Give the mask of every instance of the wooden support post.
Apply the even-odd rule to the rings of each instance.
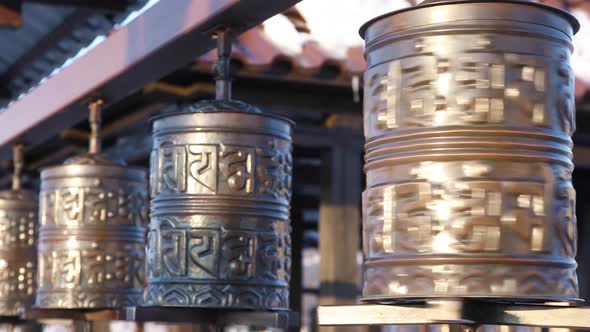
[[[580,298],[586,301],[587,304],[590,299],[590,209],[585,198],[590,194],[590,171],[585,168],[578,168],[576,163],[576,168],[573,175],[573,183],[576,190],[578,199],[576,208],[578,233],[577,252],[576,259],[578,263],[578,267],[577,271],[580,290]]]
[[[355,303],[355,299],[359,294],[360,277],[357,256],[360,249],[360,208],[362,167],[360,146],[340,145],[335,145],[322,154],[321,191],[321,196],[319,218],[319,229],[320,239],[319,243],[320,261],[320,305],[326,305]],[[339,331],[360,331],[360,327],[337,327],[320,327],[321,332]]]
[[[39,3],[48,5],[61,6],[73,6],[83,8],[87,8],[95,10],[106,11],[121,11],[137,2],[133,0],[24,0],[32,3]]]
[[[289,332],[295,332],[300,331],[300,327],[302,310],[302,262],[303,240],[303,233],[304,231],[302,213],[297,198],[292,199],[291,212],[291,254],[291,272],[289,301],[291,310],[300,313],[299,318],[299,323],[295,326],[289,327]]]

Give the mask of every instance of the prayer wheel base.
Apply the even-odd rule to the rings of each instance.
[[[422,301],[418,303],[389,305],[377,304],[344,305],[338,306],[319,306],[318,311],[318,322],[320,326],[409,325],[438,324],[455,324],[474,327],[481,325],[511,325],[564,328],[590,329],[590,307],[577,306],[570,304],[545,302],[540,304],[529,304],[515,303],[505,299],[498,299],[494,301],[488,301],[480,299],[457,298],[455,299],[443,299]]]
[[[288,290],[283,287],[264,287],[258,286],[254,288],[249,286],[225,285],[218,286],[186,283],[179,283],[173,286],[167,284],[153,284],[149,285],[146,291],[145,305],[149,306],[180,307],[191,307],[214,308],[224,309],[228,308],[235,309],[252,309],[259,308],[262,310],[283,310],[288,307]]]
[[[405,265],[400,259],[397,264],[370,263],[365,266],[365,286],[363,290],[363,301],[378,302],[396,302],[407,299],[463,298],[508,299],[519,302],[544,302],[549,301],[564,302],[577,301],[578,295],[577,280],[575,271],[576,263],[565,260],[561,262],[553,262],[555,266],[547,264],[540,264],[532,259],[527,260],[526,257],[513,257],[494,258],[498,263],[487,263],[485,257],[470,258],[462,256],[449,259],[446,263],[442,262],[428,264],[422,259],[421,264]]]

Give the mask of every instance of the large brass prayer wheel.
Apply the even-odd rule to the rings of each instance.
[[[39,264],[39,285],[35,305],[42,308],[107,308],[136,305],[141,303],[144,284],[146,223],[148,210],[147,203],[147,175],[144,170],[125,167],[123,163],[116,163],[98,155],[91,154],[67,160],[64,165],[44,169],[41,174],[40,213],[40,230],[38,254]]]
[[[289,206],[291,191],[291,137],[292,123],[284,118],[262,113],[252,106],[229,100],[218,100],[199,103],[176,113],[165,114],[154,120],[150,178],[152,200],[147,255],[147,280],[146,305],[255,309],[288,309],[288,289],[291,249],[289,227]]]
[[[366,142],[366,165],[367,189],[363,196],[364,274],[363,298],[372,302],[437,297],[473,297],[527,300],[573,300],[577,298],[575,192],[571,182],[573,166],[571,136],[575,129],[574,78],[570,64],[572,37],[580,26],[570,14],[552,7],[525,1],[451,1],[439,0],[379,17],[367,23],[360,31],[366,42],[366,60],[364,119]]]
[[[19,189],[0,191],[0,316],[14,316],[19,314],[19,309],[31,307],[34,301],[35,282],[37,255],[36,241],[37,233],[37,215],[38,207],[36,195],[29,191]]]

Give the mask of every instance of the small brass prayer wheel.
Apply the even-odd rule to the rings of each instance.
[[[376,18],[363,26],[360,33],[365,38],[368,67],[366,74],[364,114],[367,188],[363,196],[364,270],[363,298],[368,302],[437,297],[473,297],[527,300],[577,300],[575,191],[572,185],[572,135],[575,129],[574,76],[570,64],[572,37],[580,26],[573,16],[559,9],[528,1],[438,0]]]
[[[23,166],[23,145],[15,145],[14,150],[14,170],[12,190],[0,191],[0,316],[17,316],[20,309],[31,307],[33,303],[36,284],[37,242],[37,216],[38,208],[37,197],[33,192],[21,189],[20,182],[20,176]]]
[[[39,284],[35,306],[42,308],[108,308],[137,305],[141,303],[144,282],[145,260],[145,226],[147,222],[147,175],[144,170],[126,167],[123,163],[112,161],[99,154],[98,130],[100,119],[100,102],[93,102],[90,119],[92,130],[89,154],[70,158],[64,165],[46,168],[41,172],[40,215],[40,231],[38,252],[39,266]]]
[[[151,159],[150,177],[152,202],[147,254],[147,287],[145,300],[147,305],[251,309],[288,309],[288,287],[290,271],[290,245],[289,207],[291,192],[291,140],[292,122],[284,118],[263,113],[253,106],[230,100],[229,67],[230,40],[224,32],[219,35],[219,61],[217,67],[217,100],[200,102],[176,113],[165,114],[155,119],[153,125],[154,144]]]

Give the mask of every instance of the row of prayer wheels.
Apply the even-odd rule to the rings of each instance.
[[[288,290],[291,250],[289,216],[291,189],[291,134],[293,123],[282,117],[263,113],[255,107],[230,99],[229,68],[230,42],[226,32],[221,32],[217,72],[218,99],[194,104],[178,112],[161,115],[153,121],[154,148],[152,153],[150,177],[151,205],[148,201],[148,176],[146,170],[130,167],[101,155],[99,134],[101,101],[91,102],[89,120],[91,129],[89,153],[66,160],[63,165],[45,168],[42,172],[38,207],[33,193],[20,190],[19,175],[22,168],[22,146],[15,150],[15,184],[13,190],[0,193],[0,277],[0,315],[15,315],[21,307],[81,309],[146,305],[269,310],[288,310]]]
[[[573,76],[569,63],[573,35],[579,26],[570,14],[548,6],[517,0],[491,1],[438,0],[373,19],[360,30],[366,41],[365,118],[367,189],[363,196],[364,301],[380,301],[442,297],[470,297],[527,300],[577,300],[575,192],[571,183],[574,121]],[[15,185],[12,191],[0,192],[0,307],[2,314],[12,314],[16,307],[31,303],[36,292],[35,306],[42,308],[103,308],[139,305],[226,308],[268,310],[287,309],[290,266],[289,208],[291,192],[291,122],[230,98],[229,70],[231,45],[225,31],[219,34],[215,100],[197,103],[179,112],[161,115],[153,120],[153,149],[150,161],[150,204],[145,170],[131,168],[101,156],[98,136],[100,104],[91,104],[91,134],[89,154],[68,159],[64,165],[42,170],[38,237],[36,233],[37,207],[32,193],[20,190],[18,175],[22,166],[22,152],[15,153]]]

